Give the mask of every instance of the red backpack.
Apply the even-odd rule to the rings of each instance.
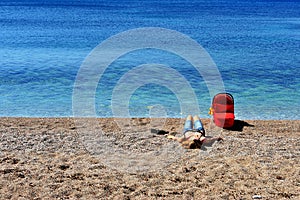
[[[213,120],[216,125],[223,128],[231,128],[234,124],[235,115],[234,114],[234,99],[232,95],[228,93],[220,93],[216,95],[215,95],[212,101],[212,106],[210,109],[210,114],[214,115],[213,116]]]

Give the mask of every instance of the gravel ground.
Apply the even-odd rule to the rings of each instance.
[[[166,138],[165,134],[158,134],[150,131],[151,128],[161,129],[173,134],[180,133],[183,126],[183,121],[179,119],[150,119],[146,118],[126,119],[114,119],[110,118],[100,119],[46,118],[0,118],[0,199],[261,199],[300,199],[300,121],[272,121],[256,120],[236,121],[235,127],[230,130],[225,130],[214,126],[210,119],[203,120],[207,135],[224,137],[224,141],[217,142],[211,146],[200,149],[184,149],[177,143]]]

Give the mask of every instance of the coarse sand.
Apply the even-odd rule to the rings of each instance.
[[[300,199],[300,120],[236,120],[235,125],[232,129],[226,130],[215,126],[211,119],[202,119],[208,136],[221,136],[225,140],[201,149],[184,149],[175,141],[167,139],[166,135],[161,133],[180,134],[184,123],[183,119],[161,119],[139,118],[128,119],[108,118],[85,119],[63,118],[11,118],[1,117],[0,122],[0,199],[174,199]],[[165,130],[158,133],[150,129]]]

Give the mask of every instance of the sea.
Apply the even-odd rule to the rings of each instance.
[[[189,114],[184,112],[184,105],[193,104],[200,110],[195,113],[204,118],[210,118],[208,112],[211,105],[213,96],[219,92],[229,92],[234,98],[236,119],[300,119],[300,0],[259,0],[255,1],[245,0],[126,0],[51,0],[1,0],[0,5],[0,117],[78,117],[81,113],[73,110],[78,108],[74,103],[74,91],[78,82],[82,68],[101,45],[107,41],[125,33],[135,33],[135,30],[144,30],[145,38],[152,34],[154,46],[134,48],[113,59],[102,71],[94,71],[98,77],[92,92],[93,96],[77,95],[76,102],[92,102],[93,117],[169,117],[182,118]],[[173,38],[171,34],[164,35],[165,31],[183,36],[198,44],[215,65],[217,75],[223,81],[219,90],[212,90],[206,81],[205,72],[200,73],[192,63],[181,55],[155,46],[157,38],[163,35],[167,45],[175,47],[186,55],[194,54],[182,38]],[[104,59],[111,58],[115,51],[122,50],[122,37],[119,46],[117,45],[101,54]],[[119,96],[126,88],[126,81],[133,87],[129,92]],[[179,79],[184,90],[190,90],[187,96],[177,87]],[[118,114],[117,109],[125,110],[126,115]],[[127,43],[136,43],[133,36]],[[123,107],[118,107],[118,101],[125,103]],[[171,72],[177,76],[168,76]],[[172,88],[174,80],[177,86]],[[139,37],[138,41],[144,42]]]

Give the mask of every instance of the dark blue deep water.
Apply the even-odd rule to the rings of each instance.
[[[83,61],[96,46],[111,36],[134,28],[151,27],[159,27],[178,31],[197,41],[210,54],[221,74],[226,91],[231,93],[235,99],[235,113],[237,119],[300,119],[300,16],[300,1],[275,1],[267,0],[253,1],[179,0],[157,0],[153,1],[139,0],[115,1],[75,1],[62,0],[56,1],[27,0],[23,1],[0,1],[0,116],[53,117],[73,116],[72,105],[73,89],[77,74]],[[111,104],[112,92],[118,81],[126,72],[143,63],[157,63],[171,66],[188,80],[197,96],[202,117],[210,117],[207,113],[211,103],[211,97],[201,76],[194,70],[192,65],[176,55],[153,49],[146,49],[126,54],[111,64],[100,79],[95,96],[95,107],[98,117],[112,117]],[[138,88],[132,96],[129,105],[130,116],[149,116],[149,110],[154,105],[162,105],[166,114],[170,117],[182,117],[187,113],[182,113],[177,99],[169,89],[157,84],[149,84]]]

